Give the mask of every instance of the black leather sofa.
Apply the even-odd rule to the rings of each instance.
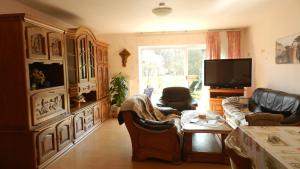
[[[291,94],[280,91],[278,91],[270,89],[263,88],[259,88],[255,90],[251,99],[249,102],[249,110],[253,112],[267,112],[275,114],[281,114],[285,117],[281,123],[281,124],[286,125],[300,125],[300,97],[299,95]]]
[[[252,97],[249,99],[242,97],[230,97],[222,100],[222,104],[224,111],[224,115],[228,123],[234,128],[239,126],[248,125],[248,123],[245,116],[261,113],[265,113],[280,114],[284,116],[284,117],[280,124],[283,125],[291,125],[300,126],[300,96],[295,94],[290,94],[285,92],[264,88],[257,88],[253,93]]]

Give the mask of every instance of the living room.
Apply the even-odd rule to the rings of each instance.
[[[300,4],[299,0],[263,0],[243,1],[231,0],[225,1],[217,0],[211,1],[205,0],[201,1],[193,0],[181,2],[177,1],[163,1],[165,5],[172,8],[172,12],[165,16],[157,16],[152,13],[152,9],[158,6],[159,1],[151,1],[143,2],[134,0],[121,2],[115,1],[103,1],[79,2],[75,4],[71,1],[45,1],[3,0],[0,8],[1,14],[18,13],[25,13],[50,25],[55,25],[65,31],[70,28],[87,27],[98,40],[106,44],[99,44],[107,47],[108,63],[103,64],[108,70],[108,78],[112,77],[120,72],[128,79],[128,97],[143,93],[141,78],[141,59],[140,52],[141,48],[157,47],[200,46],[206,44],[207,32],[219,32],[221,37],[221,58],[227,58],[227,31],[240,31],[240,58],[252,58],[252,82],[250,87],[245,88],[245,93],[250,97],[257,88],[267,88],[293,94],[300,95],[299,80],[300,65],[299,61],[292,64],[286,63],[276,63],[276,44],[279,40],[292,36],[299,36],[300,22],[297,23],[300,12],[298,8]],[[60,168],[230,168],[230,165],[207,163],[193,163],[183,162],[179,165],[174,165],[164,161],[148,160],[141,162],[131,161],[131,141],[125,125],[118,126],[116,119],[111,118],[100,125],[92,127],[93,131],[79,139],[71,146],[65,148],[63,153],[59,153],[39,167]],[[209,109],[209,105],[208,86],[202,86],[203,98],[198,103],[197,109],[204,110]],[[124,61],[119,54],[124,48],[131,54],[126,57],[126,66],[122,65]],[[33,154],[37,153],[35,148],[29,149],[24,148],[22,152],[29,151]],[[2,121],[1,133],[11,128],[6,128]],[[1,99],[2,103],[7,103],[6,94]],[[34,139],[25,144],[36,144]],[[8,85],[2,84],[2,88],[6,91]],[[101,154],[101,150],[92,146],[99,146],[105,153]],[[94,101],[93,94],[86,96]],[[7,159],[4,154],[0,154],[1,159]],[[8,72],[3,66],[0,72]],[[83,155],[87,152],[92,152],[97,154]],[[28,95],[23,102],[29,103]],[[35,119],[32,123],[39,123],[39,119]],[[31,96],[35,95],[36,91],[31,91]],[[36,162],[27,166],[37,166]],[[67,98],[65,105],[70,104]],[[1,33],[1,37],[5,37],[5,33]],[[6,140],[1,145],[10,142]],[[119,160],[123,162],[115,161],[114,157]],[[2,66],[6,60],[1,61]],[[27,110],[29,106],[22,107]],[[34,126],[29,130],[35,130]],[[26,115],[21,118],[28,118]],[[39,131],[45,129],[41,127]],[[0,147],[5,152],[3,146]]]

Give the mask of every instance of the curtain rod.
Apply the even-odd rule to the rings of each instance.
[[[193,30],[177,31],[166,31],[150,32],[138,32],[134,34],[142,34],[140,35],[147,34],[167,34],[172,33],[170,34],[175,33],[173,34],[180,33],[198,33],[209,32],[230,31],[240,31],[248,27],[244,27],[242,28],[238,28],[222,29],[215,29],[199,30]]]

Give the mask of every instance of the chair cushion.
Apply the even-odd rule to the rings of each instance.
[[[148,129],[157,130],[163,130],[168,129],[174,127],[174,125],[175,121],[173,120],[165,121],[161,122],[163,121],[146,120],[144,119],[140,119],[135,121],[137,122],[137,123],[143,127]]]

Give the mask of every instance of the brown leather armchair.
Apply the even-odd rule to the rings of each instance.
[[[178,110],[178,111],[189,110],[195,110],[197,106],[198,106],[196,101],[191,97],[189,89],[184,87],[169,87],[163,89],[162,95],[160,99],[157,104],[157,106],[162,107],[171,107]]]
[[[180,124],[180,120],[178,116],[173,114],[163,113],[156,109],[152,107],[151,103],[147,96],[143,95],[137,95],[129,98],[125,100],[121,107],[121,110],[118,117],[119,124],[125,124],[130,136],[132,145],[132,160],[139,161],[144,160],[147,158],[156,158],[164,160],[171,161],[175,164],[180,164],[181,150],[180,148],[182,139],[181,135]],[[163,119],[165,120],[158,120]]]

